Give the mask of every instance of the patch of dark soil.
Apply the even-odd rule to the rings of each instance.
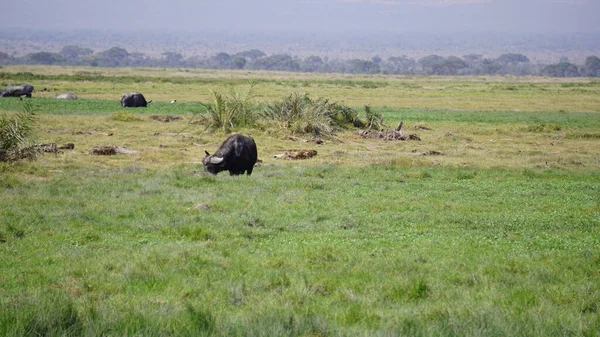
[[[116,155],[117,153],[126,154],[130,154],[137,153],[137,151],[127,149],[123,147],[116,146],[112,146],[100,145],[101,146],[96,146],[88,153],[91,155]]]
[[[180,116],[161,115],[153,115],[149,117],[153,120],[163,122],[165,123],[177,120],[181,120],[184,118]]]
[[[423,152],[418,152],[415,150],[411,151],[416,154],[414,155],[425,156],[442,156],[445,154],[439,151],[434,150]]]
[[[103,132],[95,130],[87,130],[83,131],[76,131],[72,132],[72,135],[98,135],[111,136],[114,134],[111,132]]]

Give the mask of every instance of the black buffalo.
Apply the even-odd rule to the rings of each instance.
[[[257,161],[257,149],[255,141],[249,136],[239,134],[235,134],[230,136],[223,142],[218,150],[212,155],[205,151],[206,155],[203,159],[202,162],[206,171],[212,174],[216,174],[222,171],[229,171],[231,175],[239,175],[245,172],[250,176]]]
[[[25,96],[31,99],[34,88],[31,84],[22,84],[24,85],[16,86],[9,86],[4,89],[0,89],[0,97],[20,97],[24,95]]]
[[[142,94],[138,92],[132,92],[134,93],[129,93],[123,94],[120,101],[122,107],[147,107],[148,102],[146,100]]]

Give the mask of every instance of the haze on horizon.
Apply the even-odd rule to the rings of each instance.
[[[269,0],[257,1],[235,0],[210,1],[196,0],[109,0],[89,2],[78,0],[21,0],[5,2],[0,15],[0,29],[26,28],[40,30],[79,30],[83,29],[129,31],[200,32],[262,32],[284,31],[319,33],[336,33],[357,31],[366,32],[371,31],[441,33],[463,32],[528,33],[571,33],[600,32],[600,1],[596,0],[293,0],[283,1]]]

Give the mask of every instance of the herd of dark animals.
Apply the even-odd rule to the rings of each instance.
[[[230,175],[252,174],[253,168],[257,161],[257,149],[256,144],[253,138],[249,136],[240,134],[233,134],[224,141],[216,152],[212,155],[205,151],[206,155],[202,161],[205,171],[215,175],[220,172],[225,171],[229,171]],[[0,97],[19,97],[23,96],[31,98],[34,87],[30,84],[25,84],[18,86],[9,86],[4,89],[0,89]],[[120,101],[122,107],[146,107],[151,101],[146,101],[145,97],[139,92],[123,94]],[[55,96],[55,98],[70,99],[77,99],[77,96],[71,93],[68,93]]]

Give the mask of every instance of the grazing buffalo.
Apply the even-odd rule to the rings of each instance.
[[[24,95],[29,98],[33,97],[32,96],[32,92],[35,88],[30,84],[22,84],[24,85],[16,86],[9,86],[4,89],[0,89],[0,97],[20,97]]]
[[[54,96],[54,98],[59,99],[64,99],[71,100],[78,99],[78,96],[72,93],[65,93],[61,94]]]
[[[212,174],[216,174],[222,171],[229,171],[231,175],[239,175],[245,172],[250,176],[257,161],[257,149],[255,141],[249,136],[239,134],[235,134],[230,136],[223,142],[218,150],[212,155],[205,151],[206,155],[203,159],[202,162],[206,171]]]
[[[142,94],[138,92],[133,92],[135,93],[129,93],[123,94],[120,101],[122,107],[147,107],[147,104],[151,102],[147,102],[143,95]]]

